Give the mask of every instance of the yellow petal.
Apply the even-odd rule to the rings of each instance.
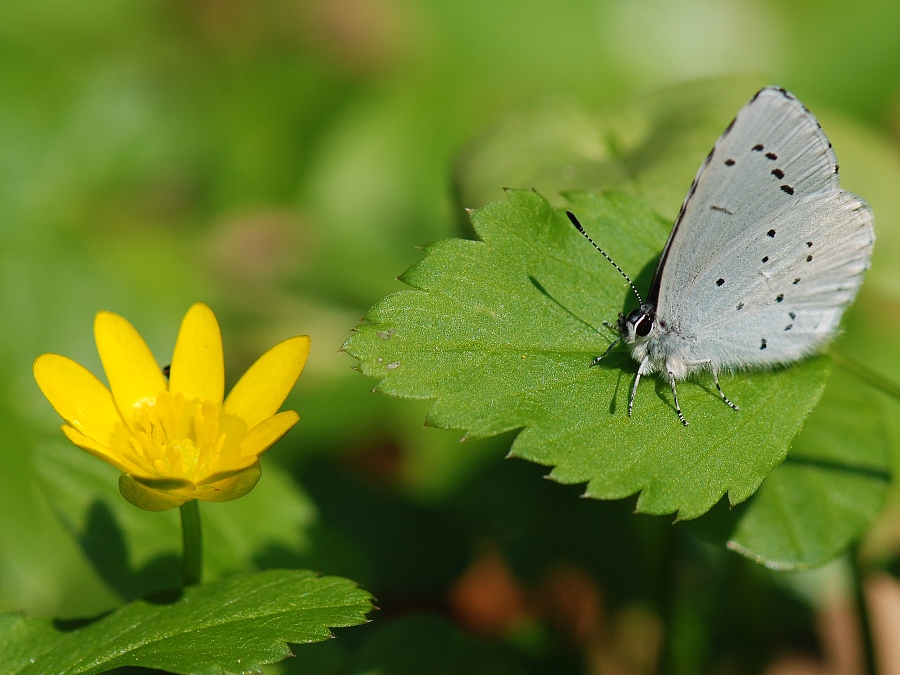
[[[122,422],[109,390],[89,371],[69,358],[54,354],[43,354],[36,359],[33,365],[33,373],[39,388],[57,412],[68,424],[85,436],[103,445],[108,445],[116,425]]]
[[[71,442],[78,447],[84,450],[93,456],[109,464],[122,471],[130,471],[136,468],[125,462],[120,458],[114,455],[111,449],[98,442],[93,439],[86,436],[76,429],[66,424],[62,426],[62,431]]]
[[[255,362],[233,388],[224,403],[223,412],[227,415],[241,418],[250,430],[263,420],[275,414],[284,401],[300,374],[309,354],[310,340],[308,336],[297,336],[286,340],[273,347]]]
[[[119,486],[120,494],[130,503],[144,510],[151,511],[165,511],[179,506],[193,497],[181,491],[169,492],[155,489],[144,484],[126,472],[119,477]]]
[[[124,420],[130,424],[134,407],[141,402],[154,400],[159,392],[167,389],[167,383],[155,359],[144,341],[130,323],[122,317],[110,312],[102,311],[97,314],[94,326],[95,338],[102,363],[108,379],[114,400]]]
[[[193,497],[200,500],[216,502],[228,501],[242,497],[253,489],[261,477],[261,467],[258,461],[237,474],[230,476],[220,481],[198,486]]]
[[[221,333],[215,316],[210,308],[202,303],[196,303],[189,309],[182,322],[176,345],[170,370],[169,391],[173,393],[182,393],[186,399],[211,400],[220,406],[224,395],[224,365]]]
[[[285,435],[299,420],[298,414],[293,411],[284,411],[262,421],[250,430],[242,440],[239,450],[240,458],[246,458],[261,455]]]

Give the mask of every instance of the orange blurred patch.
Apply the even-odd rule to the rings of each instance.
[[[450,591],[448,600],[451,611],[458,622],[472,632],[489,636],[507,636],[516,627],[530,618],[525,592],[514,577],[505,560],[495,547],[485,547]]]
[[[602,616],[602,600],[599,587],[587,573],[572,565],[563,563],[553,568],[541,586],[537,600],[538,611],[556,630],[570,638],[573,643],[582,644],[600,627]]]

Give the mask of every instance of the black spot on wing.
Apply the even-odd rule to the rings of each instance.
[[[780,179],[784,178],[784,172],[777,168],[771,171],[772,176],[773,175],[780,180]]]
[[[811,262],[813,260],[813,256],[812,255],[808,255],[806,259],[806,262]]]
[[[777,303],[778,302],[782,302],[784,298],[784,295],[782,294],[778,294],[775,299]]]
[[[729,215],[733,215],[735,214],[728,209],[727,208],[716,205],[710,205],[710,210],[721,212]]]
[[[793,312],[789,312],[788,314],[792,320],[796,319],[796,314]]]
[[[767,233],[767,236],[771,238],[774,238],[776,234],[776,232],[774,229],[770,229]]]
[[[725,160],[724,164],[729,167],[735,165],[735,160],[730,158]]]
[[[757,144],[750,149],[754,151],[760,152],[764,150],[764,146],[761,144]]]
[[[736,310],[739,310],[743,309],[745,303],[741,302],[736,306]]]
[[[769,257],[768,256],[764,256],[761,260],[762,263],[766,263],[769,261]]]
[[[802,279],[798,278],[795,278],[793,281],[793,285],[797,285],[800,281]]]
[[[781,190],[790,195],[794,195],[794,190],[790,185],[784,184],[782,185],[781,186]]]
[[[772,152],[767,152],[765,155],[766,158],[773,161],[778,159],[776,158],[778,158],[776,154]]]
[[[761,341],[760,350],[762,350],[766,349],[767,345],[767,342],[765,338],[762,338]]]
[[[726,281],[722,278],[718,278],[720,279],[717,279],[716,284],[718,286],[722,286],[725,282]]]
[[[812,247],[813,246],[813,242],[811,241],[807,241],[806,244],[808,248]]]

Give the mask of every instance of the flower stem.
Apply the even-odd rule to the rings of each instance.
[[[191,500],[181,505],[180,510],[182,529],[183,553],[182,565],[183,585],[187,586],[200,583],[202,568],[202,534],[198,500]]]

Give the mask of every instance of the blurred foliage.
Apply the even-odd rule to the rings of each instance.
[[[271,671],[302,672],[304,662],[335,673],[367,668],[399,639],[461,640],[454,626],[391,624],[414,610],[431,610],[477,634],[485,663],[508,658],[509,671],[524,661],[531,672],[601,672],[611,664],[645,672],[660,642],[661,622],[672,627],[672,658],[681,673],[724,664],[751,673],[787,650],[816,655],[829,648],[815,628],[833,576],[776,576],[658,517],[631,515],[633,503],[578,500],[583,488],[542,482],[540,469],[515,460],[500,462],[514,437],[459,443],[459,433],[421,428],[428,405],[369,394],[373,382],[351,371],[354,361],[338,349],[370,305],[401,286],[393,279],[421,257],[414,246],[469,233],[462,208],[479,206],[506,187],[588,189],[607,186],[597,152],[619,152],[646,167],[659,158],[657,180],[641,193],[663,217],[672,218],[697,167],[730,117],[760,83],[776,83],[791,89],[816,113],[837,148],[845,187],[863,195],[874,207],[878,237],[873,267],[837,350],[900,382],[900,202],[897,139],[900,134],[900,48],[895,37],[899,6],[887,0],[777,3],[771,0],[597,0],[461,2],[457,0],[89,0],[7,0],[0,5],[0,237],[0,363],[7,380],[0,393],[0,610],[66,618],[100,613],[152,588],[159,578],[141,574],[177,545],[140,547],[127,534],[120,545],[88,546],[92,534],[124,531],[125,521],[100,508],[56,514],[65,495],[48,476],[65,477],[62,442],[57,419],[32,382],[30,362],[45,350],[62,353],[100,373],[90,330],[95,312],[105,308],[129,317],[164,363],[185,309],[197,299],[210,303],[223,325],[227,370],[233,379],[270,345],[292,334],[312,335],[311,358],[288,405],[302,415],[299,425],[263,459],[263,484],[272,476],[289,495],[286,517],[275,511],[254,549],[233,554],[240,568],[302,566],[355,579],[378,598],[372,625],[342,631],[338,640],[294,650],[303,655]],[[545,184],[564,142],[579,151],[578,180]],[[889,559],[900,547],[894,519],[880,523],[869,559]],[[892,447],[900,440],[900,414],[882,396]],[[257,513],[249,498],[233,505],[236,523]],[[206,542],[211,551],[229,539],[209,525]],[[100,488],[77,503],[104,503]],[[665,104],[681,97],[685,119]],[[124,561],[120,578],[107,574],[114,561]],[[486,616],[477,598],[494,599]],[[719,79],[673,88],[687,80]]]

